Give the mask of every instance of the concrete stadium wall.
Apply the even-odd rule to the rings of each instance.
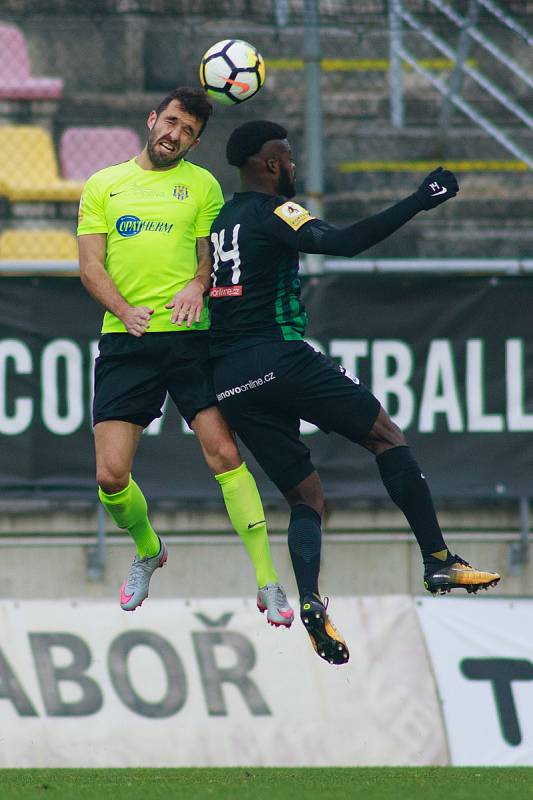
[[[109,526],[105,552],[105,571],[99,579],[88,579],[88,565],[95,545],[96,513],[88,510],[74,514],[58,511],[54,515],[2,514],[0,520],[0,598],[116,598],[134,554],[133,546],[128,536]],[[422,592],[422,571],[418,547],[395,510],[354,510],[332,511],[326,518],[320,591],[330,596],[405,594],[416,594]],[[153,514],[154,525],[164,536],[170,547],[169,563],[153,579],[152,596],[161,598],[230,597],[255,598],[254,575],[238,537],[232,533],[225,515],[215,512],[179,514],[159,511]],[[528,562],[518,574],[510,574],[509,547],[519,539],[520,521],[514,508],[444,509],[441,521],[451,548],[476,566],[497,571],[502,575],[502,583],[490,593],[511,596],[533,595],[533,566]],[[284,530],[288,514],[280,511],[267,512],[271,532],[273,557],[288,593],[294,598],[296,591]]]

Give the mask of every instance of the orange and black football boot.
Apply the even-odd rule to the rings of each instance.
[[[439,565],[436,559],[432,559],[432,563],[426,566],[424,577],[424,586],[433,595],[449,593],[452,589],[463,588],[469,593],[475,593],[480,589],[486,589],[497,584],[500,579],[500,574],[493,572],[489,572],[476,569],[463,559],[456,555],[449,553],[447,559]]]
[[[330,663],[339,665],[349,662],[349,652],[345,641],[332,624],[327,613],[328,598],[323,602],[319,596],[315,594],[303,596],[300,607],[300,616],[310,638],[313,647],[319,656]]]

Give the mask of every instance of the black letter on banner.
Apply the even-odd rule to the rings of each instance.
[[[186,700],[187,692],[187,685],[186,674],[180,658],[170,644],[160,635],[146,631],[132,631],[120,635],[112,642],[109,652],[108,663],[111,680],[114,688],[121,701],[130,709],[140,715],[152,718],[164,718],[176,714],[183,706]],[[159,701],[155,703],[148,702],[137,694],[131,682],[127,663],[130,652],[137,646],[145,646],[151,648],[160,658],[167,676],[167,690],[165,696]]]
[[[78,636],[66,633],[30,633],[29,637],[45,708],[49,716],[86,716],[96,713],[101,709],[103,700],[101,691],[95,680],[84,674],[92,662],[91,653],[86,643]],[[61,699],[60,682],[70,682],[76,684],[81,690],[82,697],[79,701],[66,702]],[[51,650],[56,646],[69,650],[72,656],[72,662],[66,666],[56,666],[53,662]]]
[[[0,698],[5,698],[11,700],[19,715],[25,717],[38,716],[30,700],[24,691],[9,663],[0,649]]]
[[[241,634],[230,632],[193,633],[192,636],[200,672],[209,715],[216,716],[223,716],[228,714],[222,690],[222,683],[233,683],[241,693],[251,712],[255,716],[271,715],[271,711],[259,691],[257,686],[247,674],[254,666],[256,661],[255,652],[251,643]],[[233,667],[221,668],[217,665],[214,652],[217,645],[221,645],[232,648],[237,656],[237,662]]]
[[[533,681],[533,664],[528,660],[523,659],[487,658],[474,659],[468,658],[462,660],[460,667],[465,677],[474,680],[490,681],[491,683],[503,738],[510,744],[515,746],[521,743],[522,737],[511,685],[512,681]]]

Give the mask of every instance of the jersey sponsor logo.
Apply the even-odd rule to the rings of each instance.
[[[133,215],[124,215],[117,219],[116,226],[116,230],[122,237],[129,238],[144,232],[151,232],[169,234],[175,224],[162,221],[152,220],[142,220],[138,217]]]
[[[255,379],[250,379],[247,383],[229,388],[217,394],[217,401],[221,401],[248,391],[254,389],[260,388],[266,384],[276,379],[275,372],[269,372]]]
[[[109,193],[109,197],[113,197],[117,195],[121,194],[128,191],[132,191],[129,189],[123,189],[125,190],[121,190]]]
[[[184,185],[177,185],[173,187],[173,191],[172,193],[174,197],[178,200],[182,201],[188,199],[189,195],[189,191],[188,186]]]
[[[242,296],[243,292],[243,285],[234,285],[232,286],[222,286],[212,287],[209,292],[209,297],[217,298],[224,297]]]
[[[307,209],[292,201],[288,201],[274,209],[274,214],[276,215],[292,228],[296,231],[306,223],[314,218]]]

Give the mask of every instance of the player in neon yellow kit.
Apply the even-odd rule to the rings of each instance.
[[[184,88],[173,91],[148,117],[149,138],[141,154],[129,161],[99,171],[88,179],[81,199],[78,229],[81,279],[88,292],[106,308],[95,371],[93,416],[99,498],[118,526],[129,530],[138,551],[121,591],[121,608],[135,610],[147,596],[151,574],[167,560],[167,549],[149,523],[146,500],[130,474],[142,430],[160,414],[167,392],[198,438],[207,462],[221,487],[228,513],[255,567],[258,586],[257,604],[272,624],[290,626],[293,616],[271,560],[264,513],[255,482],[241,458],[233,434],[216,407],[208,360],[208,317],[204,298],[210,286],[209,231],[224,201],[217,180],[206,170],[185,160],[187,153],[196,146],[213,108],[203,91]]]

